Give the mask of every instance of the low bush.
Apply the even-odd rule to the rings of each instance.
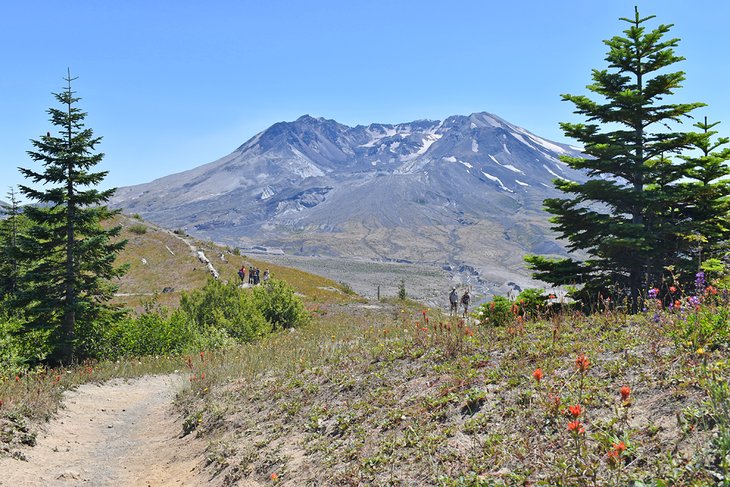
[[[141,224],[134,224],[128,227],[129,232],[133,233],[137,235],[142,235],[146,233],[148,229],[147,225]]]
[[[261,310],[265,318],[272,326],[274,330],[290,328],[306,324],[309,320],[309,316],[304,307],[303,303],[295,294],[293,290],[285,281],[272,279],[263,286],[255,287],[253,291],[254,301],[257,309]]]

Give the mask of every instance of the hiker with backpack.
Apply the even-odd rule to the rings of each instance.
[[[463,316],[464,317],[466,318],[468,314],[468,308],[470,301],[470,297],[468,289],[467,288],[461,298],[461,303],[464,309]]]
[[[454,285],[449,295],[450,309],[450,316],[458,316],[458,304],[459,300],[456,288]]]

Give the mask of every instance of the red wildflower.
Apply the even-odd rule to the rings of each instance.
[[[543,373],[541,369],[539,368],[538,368],[533,372],[532,376],[539,384],[543,377]]]
[[[15,381],[18,382],[20,382],[20,378],[17,374],[15,377]]]
[[[568,430],[573,433],[578,434],[584,434],[585,430],[583,426],[580,422],[576,420],[577,421],[572,421],[568,423]]]
[[[273,481],[277,481],[279,478],[277,474],[276,473],[272,473],[270,476],[271,480]]]
[[[205,361],[205,356],[204,351],[200,351],[200,353],[199,353],[201,361]]]
[[[670,293],[675,293],[677,290],[678,289],[674,286],[670,286],[669,289]]]
[[[613,443],[613,447],[616,452],[621,453],[625,451],[626,450],[626,446],[624,442],[622,441],[618,442],[620,443],[614,444]]]
[[[581,415],[583,411],[582,407],[578,404],[575,405],[567,407],[569,411],[572,416],[576,418]]]
[[[622,401],[626,401],[630,398],[631,391],[630,387],[626,386],[622,386],[620,389],[620,393]]]
[[[584,354],[580,354],[576,359],[575,363],[577,368],[581,373],[585,373],[588,369],[590,365],[590,362]]]

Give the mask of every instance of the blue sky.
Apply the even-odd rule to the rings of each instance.
[[[16,167],[35,167],[25,153],[31,148],[29,141],[52,129],[45,111],[56,103],[51,94],[62,89],[67,66],[78,79],[74,86],[88,115],[87,124],[104,140],[98,149],[107,155],[99,168],[111,171],[103,186],[131,186],[219,159],[274,122],[293,120],[306,113],[352,125],[376,122],[393,123],[489,111],[544,137],[568,143],[557,123],[574,119],[571,105],[560,100],[560,93],[584,94],[593,68],[603,68],[606,49],[602,41],[620,33],[626,25],[617,18],[632,16],[636,1],[571,0],[567,1],[316,1],[130,0],[111,2],[92,0],[4,1],[0,6],[0,44],[3,48],[0,82],[0,200],[10,187],[24,182]],[[709,104],[695,115],[721,121],[721,135],[730,135],[730,98],[728,91],[730,35],[730,1],[641,1],[640,13],[657,15],[652,24],[673,23],[672,35],[682,39],[676,52],[688,59],[677,66],[687,73],[687,80],[673,101],[701,101]]]

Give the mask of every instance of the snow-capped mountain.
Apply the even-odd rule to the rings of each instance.
[[[288,253],[352,256],[437,263],[446,266],[468,264],[491,276],[493,283],[515,279],[514,274],[526,275],[520,271],[523,253],[562,253],[561,248],[549,236],[547,216],[541,209],[543,198],[556,195],[552,179],[585,180],[585,176],[559,160],[560,155],[581,155],[576,148],[549,141],[487,112],[465,116],[452,116],[442,121],[423,120],[394,125],[384,124],[350,127],[331,120],[305,115],[293,122],[276,123],[219,160],[145,184],[118,189],[113,204],[169,228],[183,228],[193,235],[243,247],[254,245],[279,247]]]

